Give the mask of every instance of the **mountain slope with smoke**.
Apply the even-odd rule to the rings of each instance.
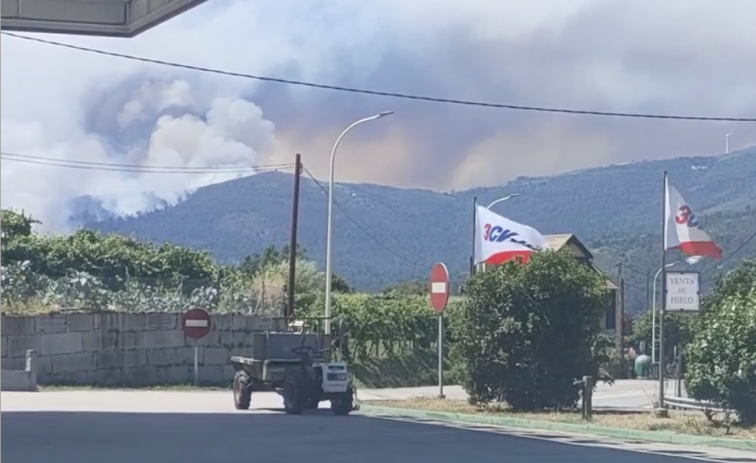
[[[474,0],[440,4],[430,0],[365,2],[358,0],[216,0],[129,41],[84,37],[49,37],[63,42],[225,70],[396,92],[500,103],[630,112],[750,117],[756,104],[756,62],[752,58],[756,36],[751,20],[756,14],[756,3],[746,0],[729,0],[726,8],[707,0],[634,1],[614,0],[532,0],[527,2]],[[354,120],[389,108],[397,114],[356,130],[343,141],[337,164],[338,180],[443,190],[499,184],[521,175],[545,175],[616,162],[721,153],[725,134],[733,131],[732,148],[756,144],[756,134],[749,125],[573,116],[458,106],[290,86],[179,70],[2,37],[2,151],[92,161],[192,166],[248,166],[258,163],[290,163],[297,151],[315,176],[326,176],[331,145],[340,131]],[[55,230],[70,199],[82,195],[104,196],[107,208],[120,213],[148,210],[161,200],[173,203],[190,189],[241,174],[156,175],[64,169],[2,161],[2,205],[28,208]]]
[[[95,197],[104,209],[115,215],[127,215],[175,203],[199,187],[252,174],[260,152],[275,148],[274,125],[263,117],[261,109],[251,102],[181,79],[156,79],[140,76],[93,89],[83,104],[81,131],[76,137],[56,138],[48,134],[40,124],[11,122],[3,127],[4,133],[14,134],[3,139],[3,151],[79,162],[140,166],[135,168],[81,164],[82,168],[59,168],[9,159],[2,164],[2,206],[20,204],[36,217],[40,217],[49,229],[59,230],[65,226],[79,196]],[[205,169],[234,166],[240,169]],[[176,169],[159,168],[155,174],[156,166],[170,166]]]

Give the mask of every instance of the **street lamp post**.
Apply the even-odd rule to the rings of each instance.
[[[353,128],[363,123],[375,120],[392,115],[395,111],[385,111],[378,114],[355,121],[350,125],[339,135],[334,144],[331,153],[330,160],[329,179],[328,200],[327,221],[326,254],[326,277],[325,300],[325,319],[324,328],[325,334],[331,334],[331,298],[332,276],[332,227],[333,205],[334,175],[335,158],[337,150],[344,136]]]
[[[519,196],[519,193],[515,193],[504,197],[499,198],[491,202],[486,208],[489,209],[498,203],[506,201],[518,196]]]
[[[671,267],[681,262],[677,261],[665,265],[664,267],[659,269],[654,276],[652,294],[652,343],[651,350],[652,364],[656,363],[656,327],[657,321],[656,294],[656,287],[659,276],[664,269]]]

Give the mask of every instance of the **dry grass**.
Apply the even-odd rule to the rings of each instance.
[[[3,303],[2,311],[4,315],[13,316],[27,316],[44,315],[59,312],[61,308],[57,305],[51,304],[45,304],[37,300],[29,300],[31,301],[17,302],[11,302]]]
[[[668,418],[655,417],[651,411],[645,412],[595,410],[591,424],[604,427],[659,431],[676,432],[684,434],[736,438],[756,440],[756,428],[746,428],[735,426],[728,427],[718,422],[711,423],[701,414],[679,413],[671,412]],[[442,400],[434,398],[416,398],[407,400],[383,400],[361,401],[362,404],[384,407],[391,407],[443,412],[471,414],[482,414],[529,420],[552,421],[580,424],[585,424],[578,412],[544,413],[516,413],[500,407],[475,407],[462,400]]]

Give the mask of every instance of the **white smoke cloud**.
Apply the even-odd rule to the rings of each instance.
[[[127,93],[98,97],[109,110],[102,115],[93,107],[94,126],[112,128],[104,133],[75,126],[76,132],[57,133],[44,123],[3,120],[2,152],[51,158],[62,161],[76,161],[144,166],[147,171],[123,171],[119,168],[95,169],[89,166],[79,169],[19,162],[11,157],[2,161],[2,207],[22,207],[34,216],[41,219],[47,230],[64,230],[70,215],[70,199],[82,196],[98,197],[108,210],[121,215],[148,210],[164,203],[173,204],[196,188],[252,174],[260,151],[271,150],[275,147],[274,124],[263,117],[261,109],[252,103],[237,97],[221,96],[223,92],[206,90],[213,87],[205,85],[201,92],[184,79],[148,80]],[[166,173],[166,169],[156,169],[151,166],[193,168],[191,173]],[[214,172],[205,168],[238,167],[232,172]]]

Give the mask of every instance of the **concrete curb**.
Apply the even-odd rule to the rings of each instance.
[[[756,440],[734,439],[689,435],[663,431],[650,431],[603,427],[601,426],[533,420],[503,417],[428,411],[368,405],[363,404],[360,408],[360,412],[367,415],[410,418],[463,423],[492,425],[506,427],[556,431],[561,432],[586,434],[632,440],[693,446],[717,447],[750,451],[756,450]]]

